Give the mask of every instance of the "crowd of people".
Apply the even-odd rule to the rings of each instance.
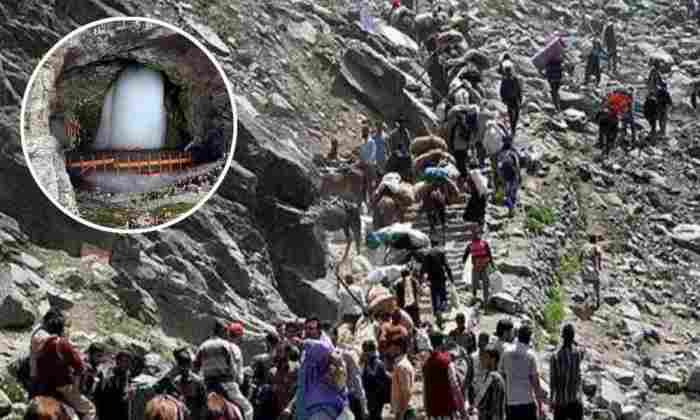
[[[184,419],[208,419],[207,397],[210,391],[222,396],[235,405],[239,420],[299,419],[332,420],[338,418],[380,420],[387,405],[396,420],[416,419],[419,412],[415,397],[418,370],[423,383],[422,400],[426,418],[469,418],[476,415],[480,419],[537,419],[545,402],[551,406],[557,419],[582,419],[580,366],[583,354],[575,344],[573,325],[567,324],[562,331],[562,346],[550,357],[550,398],[542,389],[537,359],[531,346],[532,327],[524,322],[517,330],[509,319],[500,320],[493,337],[486,331],[477,331],[478,324],[461,313],[456,316],[456,327],[447,334],[428,322],[421,322],[417,314],[407,314],[398,304],[398,298],[390,309],[369,315],[380,325],[375,336],[367,339],[357,349],[354,343],[353,324],[336,325],[320,322],[317,317],[281,323],[265,336],[266,351],[253,357],[249,368],[244,368],[241,351],[236,342],[244,333],[241,323],[216,322],[211,334],[193,354],[187,347],[173,351],[175,365],[152,385],[148,395],[169,394],[178,400]],[[135,391],[133,379],[140,374],[134,353],[120,351],[111,359],[105,345],[91,344],[84,357],[68,337],[69,323],[60,311],[51,308],[32,335],[30,359],[31,371],[28,386],[30,398],[41,395],[58,396],[84,419],[135,419],[133,408]],[[402,298],[406,304],[405,289]]]

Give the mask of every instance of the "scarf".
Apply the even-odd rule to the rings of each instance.
[[[331,354],[334,349],[331,343],[324,340],[306,340],[304,344],[304,359],[299,374],[296,401],[296,420],[307,420],[315,413],[319,411],[331,411],[337,417],[348,403],[347,392],[339,390],[334,386],[328,383],[326,379],[329,371]]]

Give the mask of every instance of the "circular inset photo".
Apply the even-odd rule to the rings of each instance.
[[[236,110],[231,86],[222,68],[213,55],[196,39],[170,24],[147,18],[111,18],[94,22],[78,29],[61,40],[45,55],[33,73],[24,95],[21,118],[22,145],[31,173],[45,195],[68,216],[93,228],[116,233],[142,233],[170,226],[192,214],[212,196],[222,181],[232,161],[236,138]]]

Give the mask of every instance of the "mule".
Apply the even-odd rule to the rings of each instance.
[[[25,420],[78,420],[78,417],[73,408],[53,397],[47,396],[37,396],[32,399],[29,404],[23,418]]]
[[[361,254],[361,244],[362,238],[361,234],[362,226],[360,205],[337,197],[330,200],[324,200],[310,208],[302,220],[302,223],[312,223],[319,226],[328,231],[334,231],[343,230],[347,243],[343,258],[344,262],[354,241],[357,253]]]
[[[366,201],[367,189],[367,177],[364,169],[356,165],[342,170],[328,173],[323,175],[321,181],[320,193],[322,197],[336,196],[355,203],[359,205]]]
[[[220,394],[216,392],[209,392],[207,396],[207,407],[205,420],[243,420],[243,416],[241,410],[233,403],[227,400]]]

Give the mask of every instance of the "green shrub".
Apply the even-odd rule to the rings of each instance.
[[[562,292],[559,285],[556,285],[547,291],[548,301],[544,308],[544,328],[551,334],[558,335],[560,326],[564,318],[564,306]]]
[[[569,254],[565,254],[560,256],[560,262],[559,260],[560,268],[560,277],[565,279],[581,271],[581,263],[580,258],[576,255]]]
[[[546,207],[532,207],[527,210],[525,224],[526,229],[531,232],[540,235],[544,230],[545,226],[552,225],[555,221],[555,215],[553,209]]]

